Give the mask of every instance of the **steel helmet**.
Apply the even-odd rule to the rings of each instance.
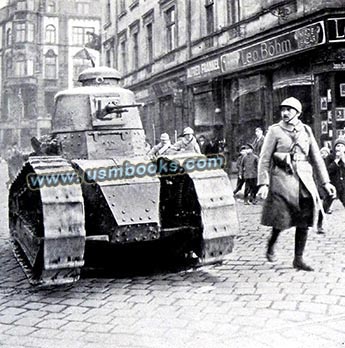
[[[183,135],[192,134],[194,134],[194,132],[192,128],[188,127],[186,127],[183,131]]]
[[[280,107],[281,107],[285,106],[294,108],[298,113],[301,113],[302,111],[302,105],[299,100],[293,97],[289,97],[284,100],[283,101],[280,105]]]
[[[169,140],[170,139],[168,134],[166,133],[162,133],[160,139],[161,140]]]

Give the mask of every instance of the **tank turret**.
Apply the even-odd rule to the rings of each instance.
[[[100,240],[122,247],[136,244],[140,246],[150,243],[163,242],[185,255],[195,254],[201,263],[218,262],[233,249],[233,237],[238,229],[238,221],[229,178],[222,168],[223,163],[214,163],[214,168],[207,167],[211,162],[205,156],[185,153],[171,155],[153,160],[147,160],[145,134],[139,114],[141,104],[136,103],[133,92],[119,86],[120,75],[118,71],[105,67],[85,69],[79,76],[80,87],[73,88],[57,93],[55,100],[55,111],[52,123],[52,133],[44,138],[31,140],[34,150],[11,185],[9,196],[9,211],[10,231],[14,252],[32,284],[54,285],[75,282],[79,277],[81,269],[84,265],[85,245],[90,241]]]

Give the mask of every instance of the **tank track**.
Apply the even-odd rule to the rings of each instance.
[[[11,185],[9,195],[9,222],[11,242],[14,254],[29,281],[33,285],[48,286],[74,283],[79,279],[81,268],[84,264],[85,235],[84,216],[84,206],[80,184],[76,183],[68,185],[43,186],[38,189],[30,189],[26,177],[30,174],[43,175],[72,172],[73,168],[67,161],[57,156],[46,156],[42,157],[30,157]]]

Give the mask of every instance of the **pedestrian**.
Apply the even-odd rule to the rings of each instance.
[[[246,153],[243,157],[241,164],[240,170],[241,176],[245,181],[244,204],[247,205],[251,204],[256,204],[257,185],[258,161],[258,157],[253,151],[253,147],[251,144],[247,144],[246,149]]]
[[[189,127],[186,127],[183,131],[183,137],[179,140],[173,145],[172,145],[171,149],[177,151],[181,151],[195,153],[201,153],[199,145],[196,140],[193,129]]]
[[[198,139],[197,138],[198,145],[199,143],[200,150],[202,154],[205,154],[205,148],[208,142],[207,137],[206,139],[205,135],[200,135]]]
[[[254,153],[259,156],[260,156],[260,154],[264,140],[264,138],[263,131],[261,127],[257,127],[255,130],[255,133],[256,137],[253,143]]]
[[[152,149],[146,154],[150,157],[154,157],[152,158],[166,154],[165,155],[169,154],[169,151],[172,145],[171,144],[169,135],[166,133],[162,133],[160,138],[160,142],[156,145],[152,147]]]
[[[334,200],[334,197],[329,196],[327,193],[319,183],[318,185],[318,189],[320,197],[322,200],[323,211],[320,210],[317,225],[317,233],[320,234],[325,234],[325,230],[323,226],[324,216],[323,212],[324,213],[326,213],[330,214],[331,212],[331,206]],[[329,172],[329,167],[332,162],[333,158],[328,147],[324,147],[320,149],[320,154],[325,163],[327,169]],[[335,186],[333,182],[331,175],[330,178],[330,182]]]
[[[335,186],[337,193],[337,197],[345,208],[345,139],[339,138],[335,141],[334,148],[335,158],[333,162],[329,166],[329,174],[331,179],[331,183]]]
[[[302,123],[299,118],[302,112],[302,106],[299,100],[293,97],[289,97],[280,104],[281,116],[282,120],[270,127],[264,141],[259,161],[258,180],[260,187],[259,193],[265,201],[262,213],[261,224],[272,227],[272,233],[268,241],[266,256],[269,262],[275,262],[274,246],[281,231],[295,226],[295,254],[292,266],[298,270],[313,271],[312,267],[306,264],[303,259],[303,254],[307,240],[308,227],[316,225],[319,211],[322,207],[315,182],[313,178],[313,169],[323,187],[330,196],[335,196],[335,188],[330,182],[328,173],[312,131],[310,127]]]
[[[242,188],[245,181],[244,180],[242,174],[242,168],[241,170],[242,165],[242,161],[247,152],[247,150],[246,146],[241,146],[239,155],[236,162],[237,176],[237,182],[235,190],[233,192],[234,197]]]

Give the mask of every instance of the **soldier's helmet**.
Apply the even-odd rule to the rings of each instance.
[[[161,140],[165,140],[166,141],[170,139],[168,134],[166,133],[162,133],[160,139]]]
[[[183,131],[183,135],[192,134],[194,134],[194,132],[192,128],[188,127],[186,127]]]
[[[299,113],[303,112],[302,111],[302,105],[300,101],[294,97],[290,97],[283,100],[283,101],[280,105],[280,107],[284,107],[284,106],[288,107],[292,107],[293,108]]]

